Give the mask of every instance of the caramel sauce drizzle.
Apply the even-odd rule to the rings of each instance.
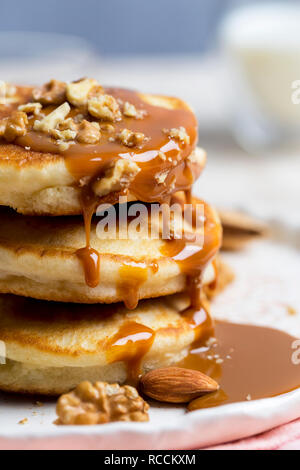
[[[118,289],[126,307],[131,310],[133,310],[137,307],[139,300],[139,289],[142,284],[148,279],[148,272],[150,268],[154,274],[158,271],[158,264],[155,262],[150,263],[130,261],[130,262],[123,263],[119,270],[119,273],[122,280],[118,286]]]
[[[81,192],[81,202],[83,209],[84,207],[83,213],[85,230],[86,238],[86,246],[82,248],[77,250],[76,254],[79,259],[82,263],[84,270],[86,283],[89,287],[93,288],[97,287],[100,281],[100,256],[99,252],[91,247],[90,240],[92,218],[98,204],[97,199],[90,189],[87,185]]]
[[[209,288],[212,290],[216,290],[218,288],[219,270],[218,264],[216,259],[214,259],[212,263],[215,275],[215,278],[213,282],[211,284],[210,282]]]
[[[202,295],[202,279],[203,273],[206,267],[215,257],[221,246],[222,240],[222,228],[220,222],[216,222],[216,217],[211,207],[203,201],[192,198],[194,204],[204,204],[204,234],[203,245],[197,241],[188,242],[185,238],[169,240],[165,244],[161,250],[163,255],[170,257],[177,262],[180,268],[181,272],[187,275],[187,287],[189,291],[191,299],[191,305],[183,314],[188,322],[194,330],[195,334],[195,340],[202,336],[205,331],[208,333],[212,331],[213,323]],[[189,199],[192,196],[188,195]]]
[[[127,382],[136,383],[137,380],[141,372],[141,361],[150,349],[155,338],[155,332],[149,327],[133,321],[129,321],[119,328],[118,333],[109,340],[107,346],[106,354],[109,363],[121,362],[125,362],[127,366]]]

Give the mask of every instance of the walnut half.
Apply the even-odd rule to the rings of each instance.
[[[58,416],[57,424],[68,425],[91,425],[102,424],[117,421],[136,421],[141,422],[149,420],[148,412],[149,406],[139,395],[136,389],[130,386],[121,386],[118,384],[110,384],[103,382],[97,382],[94,385],[87,381],[77,386],[75,390],[60,397],[57,403],[56,411]]]

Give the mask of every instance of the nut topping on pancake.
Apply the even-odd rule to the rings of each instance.
[[[58,401],[57,406],[58,424],[67,425],[92,425],[101,424],[118,421],[133,421],[142,422],[149,421],[148,411],[149,406],[139,395],[135,388],[126,385],[122,387],[118,384],[110,384],[102,382],[98,382],[93,385],[88,381],[80,383],[73,392],[61,396]]]
[[[164,129],[163,128],[163,132],[169,136],[170,138],[174,138],[179,140],[180,141],[185,144],[189,144],[190,142],[190,138],[186,131],[187,130],[183,127],[178,127],[180,128]]]
[[[77,137],[78,142],[86,144],[95,144],[99,141],[101,137],[100,124],[97,122],[90,122],[86,120],[83,120],[80,124],[78,128],[78,132]]]
[[[18,99],[17,94],[17,90],[15,86],[1,80],[0,81],[0,105],[8,105],[17,101]]]
[[[11,116],[0,121],[0,137],[2,136],[9,142],[13,142],[17,137],[26,135],[27,131],[26,127],[28,123],[27,115],[24,112],[16,111],[11,114]]]
[[[84,79],[77,82],[69,83],[67,86],[67,99],[73,106],[77,107],[81,107],[87,105],[89,95],[92,89],[98,85],[97,81],[93,79]]]
[[[60,105],[66,101],[66,83],[56,80],[52,80],[41,88],[34,89],[32,94],[35,101],[39,102],[43,105]]]
[[[147,139],[143,133],[139,132],[134,132],[127,129],[124,129],[116,136],[118,141],[119,141],[123,144],[128,147],[136,147],[134,146],[140,147],[146,139]]]
[[[124,104],[123,113],[125,116],[132,117],[136,117],[137,115],[137,111],[136,107],[132,104],[128,102],[125,102]]]
[[[18,110],[23,112],[27,114],[32,114],[36,116],[38,116],[40,113],[42,109],[42,104],[40,103],[28,103],[26,104],[20,105],[18,108]]]
[[[71,109],[69,103],[65,102],[58,107],[52,112],[45,117],[42,121],[36,120],[34,123],[34,130],[37,131],[44,132],[46,133],[57,128],[58,125],[63,122],[69,113]]]
[[[124,116],[131,117],[138,119],[142,119],[146,116],[147,112],[143,110],[137,110],[137,109],[133,104],[126,101],[124,104],[123,108],[123,112]]]
[[[132,181],[140,171],[140,169],[135,162],[128,160],[122,159],[124,160],[117,160],[114,165],[107,170],[106,171],[103,177],[96,181],[93,185],[93,189],[95,194],[99,196],[104,196],[108,194],[128,187]]]
[[[119,106],[117,101],[112,95],[104,94],[99,95],[92,98],[88,101],[88,110],[91,115],[99,119],[110,121],[115,121],[121,119],[121,115]]]

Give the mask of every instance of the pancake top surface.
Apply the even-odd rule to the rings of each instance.
[[[188,189],[200,172],[199,164],[188,159],[197,144],[197,124],[195,116],[187,104],[176,98],[143,94],[128,90],[113,88],[103,88],[93,80],[87,79],[77,83],[69,84],[53,81],[38,90],[28,87],[17,87],[14,96],[1,99],[1,81],[0,85],[0,166],[16,165],[20,168],[36,167],[42,171],[47,171],[50,164],[63,164],[67,171],[66,184],[85,184],[93,180],[93,191],[99,196],[105,196],[108,190],[98,186],[96,180],[106,175],[107,170],[114,166],[118,160],[130,162],[131,169],[123,170],[117,175],[122,182],[120,186],[112,185],[111,192],[132,194],[135,198],[148,202],[154,201],[161,202],[178,190]],[[75,99],[68,87],[92,82],[88,94]],[[60,116],[48,119],[60,109]],[[25,103],[35,103],[30,107],[21,107]],[[44,174],[45,186],[48,178]],[[92,134],[87,135],[87,128]],[[48,187],[53,184],[49,180]],[[60,90],[60,95],[54,93]]]
[[[184,233],[194,233],[200,239],[194,243],[200,251],[203,243],[204,250],[209,250],[209,262],[213,259],[221,243],[221,228],[218,216],[214,209],[201,201],[196,201],[203,209],[208,222],[204,224],[201,222],[198,228],[192,228],[187,221],[182,220],[182,214],[178,209],[172,213],[172,220],[169,227],[158,211],[151,217],[152,205],[133,203],[132,208],[145,209],[145,213],[139,214],[140,229],[137,231],[135,219],[131,221],[127,214],[130,209],[125,205],[121,210],[125,210],[125,217],[119,218],[119,211],[113,210],[111,218],[106,215],[95,215],[91,222],[90,245],[101,254],[107,254],[131,257],[134,260],[146,260],[151,261],[163,258],[172,258],[183,250],[185,245],[181,246],[181,240],[172,240],[173,232],[182,237]],[[0,208],[0,248],[14,252],[19,257],[29,253],[45,259],[50,256],[61,258],[68,256],[74,257],[78,249],[84,247],[86,234],[81,217],[41,217],[23,216],[7,208]],[[212,231],[211,238],[208,230]],[[132,230],[130,223],[134,223]],[[2,269],[6,268],[3,264]]]
[[[81,216],[65,217],[41,217],[23,216],[18,214],[12,210],[7,208],[0,208],[0,247],[13,251],[19,256],[29,253],[42,257],[51,256],[62,258],[69,255],[76,256],[76,250],[85,246],[86,241],[84,225]],[[160,237],[151,239],[148,235],[139,234],[138,238],[134,240],[129,238],[119,239],[118,234],[120,227],[115,227],[115,231],[111,230],[107,231],[101,230],[97,227],[102,218],[95,215],[91,224],[91,232],[90,239],[92,247],[102,254],[113,254],[121,256],[130,256],[134,259],[154,259],[164,257],[160,250],[164,242]],[[128,226],[126,221],[124,227]]]

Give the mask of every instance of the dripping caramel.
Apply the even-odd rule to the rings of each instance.
[[[118,286],[118,289],[125,305],[128,309],[133,310],[137,307],[139,300],[139,289],[142,284],[147,281],[149,267],[155,275],[158,270],[158,266],[156,262],[149,263],[143,262],[136,262],[132,261],[130,262],[126,262],[120,267],[119,272],[121,280]]]
[[[191,305],[184,314],[195,329],[195,341],[201,336],[202,329],[204,324],[209,330],[213,323],[203,300],[202,289],[202,276],[205,269],[210,262],[214,259],[220,248],[222,241],[222,230],[220,222],[216,221],[216,217],[215,213],[211,207],[203,201],[193,198],[193,204],[204,204],[204,214],[203,239],[201,244],[197,240],[191,243],[184,238],[166,241],[162,249],[162,254],[171,258],[176,261],[182,273],[186,274],[187,278],[187,284],[191,299]],[[189,199],[192,196],[188,195]]]
[[[150,328],[142,324],[132,321],[127,321],[119,330],[116,335],[111,338],[108,342],[106,352],[108,362],[113,363],[121,361],[125,362],[127,366],[127,382],[131,382],[136,383],[137,379],[141,372],[141,363],[144,357],[150,349],[155,338],[155,332]]]

